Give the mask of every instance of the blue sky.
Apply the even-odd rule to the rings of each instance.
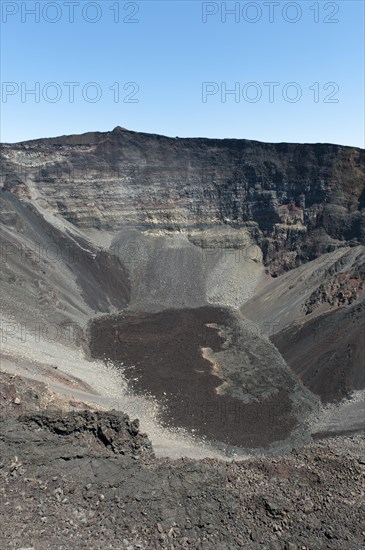
[[[306,0],[295,2],[264,1],[248,2],[153,1],[132,2],[113,0],[90,2],[86,0],[23,2],[2,0],[1,141],[7,142],[91,131],[108,131],[118,125],[133,130],[182,137],[231,137],[273,142],[330,142],[364,147],[364,2],[349,0],[333,2]]]

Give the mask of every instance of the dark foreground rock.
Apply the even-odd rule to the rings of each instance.
[[[137,422],[131,422],[125,414],[85,412],[44,415],[2,416],[0,420],[0,548],[69,549],[178,549],[182,548],[201,549],[320,549],[359,550],[365,541],[364,511],[364,440],[362,436],[328,439],[287,456],[253,459],[243,462],[226,462],[209,459],[203,461],[156,459],[146,436],[139,433]]]
[[[20,416],[18,420],[33,430],[38,428],[63,437],[64,443],[74,446],[77,441],[87,448],[96,449],[100,448],[111,453],[123,455],[138,459],[140,454],[144,453],[153,456],[152,446],[146,435],[139,432],[139,420],[130,421],[128,415],[113,413],[105,413],[85,411],[75,413],[70,412],[60,416],[56,413],[45,415],[41,414]]]

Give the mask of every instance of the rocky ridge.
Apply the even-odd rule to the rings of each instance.
[[[259,245],[263,252],[265,262],[274,276],[342,246],[365,244],[365,153],[362,149],[328,144],[268,144],[246,140],[183,139],[133,132],[117,127],[111,132],[59,137],[3,146],[3,189],[36,201],[45,211],[56,212],[80,228],[96,228],[112,231],[131,226],[153,231],[174,232],[187,232],[194,243],[207,247],[209,240],[199,231],[221,225],[245,229],[248,241]],[[227,237],[226,246],[234,246]]]

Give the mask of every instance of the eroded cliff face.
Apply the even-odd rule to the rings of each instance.
[[[320,411],[320,399],[326,402],[343,398],[364,387],[363,366],[365,221],[364,150],[332,145],[266,144],[239,140],[176,139],[137,133],[118,128],[110,132],[55,138],[2,146],[2,190],[0,199],[1,305],[2,368],[43,381],[65,394],[75,391],[83,402],[130,411],[138,405],[138,415],[161,452],[185,453],[185,435],[198,434],[200,439],[188,448],[193,452],[231,453],[242,445],[257,452],[277,452],[303,445],[315,431],[358,429],[359,401],[351,402],[329,417]],[[209,450],[199,451],[203,436],[214,446]],[[213,416],[225,410],[219,427]],[[340,332],[333,335],[333,326],[340,326]],[[178,430],[170,437],[164,430]],[[326,380],[335,373],[330,385]]]
[[[365,151],[357,148],[325,144],[268,144],[246,140],[182,139],[133,132],[117,127],[111,132],[59,137],[3,146],[3,188],[25,199],[36,200],[42,209],[61,214],[64,218],[82,229],[103,229],[115,232],[129,226],[152,232],[186,232],[193,243],[201,247],[216,246],[239,247],[250,242],[259,245],[263,252],[265,264],[274,276],[342,246],[365,244]],[[218,226],[245,230],[245,242],[232,238],[232,231],[215,233]]]

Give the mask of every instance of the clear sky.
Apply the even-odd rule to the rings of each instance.
[[[80,0],[2,1],[1,142],[12,142],[35,138],[113,129],[117,125],[133,130],[182,137],[242,138],[273,142],[327,142],[364,147],[364,4],[363,0],[327,2],[322,0],[234,2],[210,2],[165,0],[136,2],[112,0],[94,1]]]

